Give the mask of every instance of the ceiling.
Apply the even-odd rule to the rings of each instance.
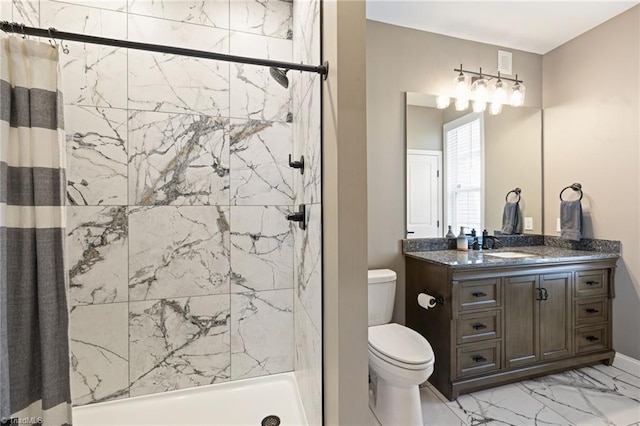
[[[413,0],[367,0],[367,19],[446,35],[540,54],[544,54],[632,7],[640,2],[636,1],[497,1]]]

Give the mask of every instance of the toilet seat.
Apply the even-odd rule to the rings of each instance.
[[[429,343],[422,335],[411,329],[395,323],[390,323],[382,325],[369,327],[368,331],[369,351],[374,355],[389,363],[405,369],[414,370],[421,370],[426,368],[435,361],[433,351]]]

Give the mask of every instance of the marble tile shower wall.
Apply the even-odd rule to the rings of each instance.
[[[317,392],[305,397],[305,405],[314,419],[321,415],[321,369],[320,136],[319,78],[291,71],[292,89],[284,89],[270,77],[268,68],[68,42],[70,53],[62,56],[68,152],[68,251],[70,283],[73,401],[77,405],[275,373],[296,369],[303,393]],[[10,7],[3,0],[2,15],[14,21],[67,31],[278,60],[319,62],[318,1],[254,0],[119,0],[85,1],[13,0]],[[301,231],[284,217],[303,201],[310,204],[309,231]],[[309,168],[303,177],[288,167],[287,158],[291,154],[304,155]]]
[[[321,163],[321,116],[320,77],[316,74],[292,72],[294,153],[296,158],[304,155],[305,165],[305,174],[295,173],[295,205],[304,203],[309,211],[307,232],[294,227],[294,330],[295,354],[294,369],[309,425],[322,425],[322,294]],[[321,63],[320,46],[320,0],[295,0],[293,6],[293,61],[316,64]]]

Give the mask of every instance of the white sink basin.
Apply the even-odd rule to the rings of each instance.
[[[501,252],[489,253],[485,252],[484,254],[488,256],[493,256],[495,257],[509,259],[518,258],[535,257],[535,255],[533,254],[518,252]]]

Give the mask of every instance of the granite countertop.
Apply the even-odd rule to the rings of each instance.
[[[429,262],[447,266],[458,269],[522,265],[537,265],[551,263],[615,259],[619,257],[619,253],[598,252],[594,251],[576,250],[540,245],[541,246],[509,247],[492,250],[470,250],[466,252],[454,250],[423,251],[417,252],[405,252],[404,255]],[[502,258],[489,255],[497,252],[515,252],[532,254],[534,256],[521,258]]]

